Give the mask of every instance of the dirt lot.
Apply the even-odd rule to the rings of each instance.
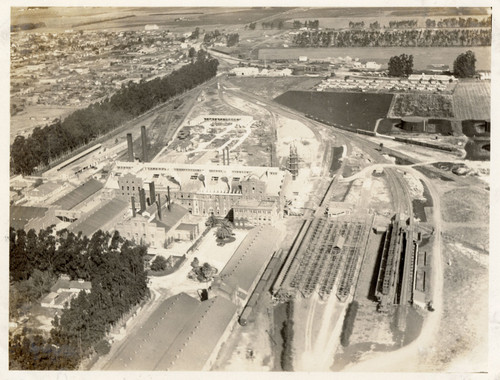
[[[466,188],[459,188],[445,193],[442,199],[442,217],[445,222],[470,222],[487,223],[489,219],[489,194],[485,192]]]
[[[457,249],[456,245],[444,243],[444,256],[445,262],[451,261],[451,265],[446,265],[444,275],[444,303],[443,318],[436,340],[437,344],[429,350],[427,357],[424,362],[429,370],[450,370],[481,371],[487,370],[488,308],[488,268],[472,258],[463,254],[463,250]],[[471,313],[471,309],[477,311]]]
[[[227,87],[233,86],[236,87],[241,88],[253,94],[266,99],[272,99],[290,90],[295,90],[300,91],[309,90],[321,82],[321,78],[295,77],[273,78],[260,77],[254,78],[228,77]]]
[[[455,115],[457,118],[462,120],[473,119],[485,120],[490,118],[491,88],[491,81],[460,81],[457,86],[453,95],[453,107]]]

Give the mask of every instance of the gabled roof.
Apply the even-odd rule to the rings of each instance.
[[[73,190],[64,196],[57,200],[54,204],[60,206],[61,209],[66,210],[70,210],[79,204],[102,188],[104,186],[101,182],[91,178],[91,179]]]
[[[10,226],[16,229],[23,229],[32,219],[44,217],[48,209],[49,208],[41,207],[15,206],[10,206]]]

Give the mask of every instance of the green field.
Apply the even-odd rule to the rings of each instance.
[[[329,92],[289,91],[275,98],[275,101],[288,107],[331,123],[353,128],[373,131],[377,119],[386,117],[393,97],[391,94],[356,93],[342,92],[343,93]]]

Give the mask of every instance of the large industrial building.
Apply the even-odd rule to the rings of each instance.
[[[169,200],[186,208],[190,214],[198,216],[207,216],[211,215],[226,217],[232,209],[233,213],[231,218],[236,226],[242,226],[270,224],[283,216],[284,190],[292,178],[288,171],[273,167],[253,167],[237,165],[226,165],[228,166],[168,163],[117,162],[109,181],[107,187],[115,191],[116,196],[128,202],[133,197],[140,199],[144,191],[146,204],[151,204],[151,200],[156,198],[153,194],[159,194],[164,201]],[[148,186],[150,192],[145,193]]]
[[[281,232],[273,227],[259,226],[250,231],[211,286],[208,300],[201,301],[184,293],[173,296],[162,303],[142,326],[129,336],[123,346],[104,368],[106,370],[155,370],[188,371],[210,370],[222,345],[236,325],[238,317],[256,286],[266,267],[276,251],[281,237]]]

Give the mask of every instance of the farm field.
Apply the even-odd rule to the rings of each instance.
[[[459,82],[453,95],[453,107],[456,118],[463,120],[474,119],[483,120],[490,119],[491,84],[489,81],[482,81],[480,82]]]
[[[377,119],[386,117],[388,111],[394,95],[388,94],[350,93],[293,91],[289,91],[279,96],[274,100],[283,105],[304,113],[308,114],[332,123],[363,130],[373,131]]]
[[[71,28],[77,28],[77,30],[116,29],[132,29],[143,28],[147,24],[153,24],[182,28],[192,28],[203,25],[225,25],[246,24],[264,18],[279,14],[292,8],[284,8],[276,7],[253,9],[255,8],[228,8],[206,7],[193,9],[189,7],[167,8],[157,8],[151,7],[139,8],[124,7],[120,8],[112,7],[94,7],[82,8],[77,16],[71,9],[62,7],[49,7],[51,8],[32,10],[28,13],[21,12],[14,7],[12,13],[12,24],[20,24],[26,22],[30,22],[28,16],[36,15],[38,20],[47,26],[36,30],[41,32],[65,30]],[[179,18],[183,20],[174,21]]]
[[[386,47],[375,47],[365,48],[361,47],[349,48],[297,48],[259,49],[259,59],[298,59],[299,56],[306,56],[310,59],[333,57],[345,57],[358,58],[363,62],[370,61],[374,61],[383,65],[386,69],[389,57],[405,53],[413,55],[414,59],[414,70],[421,70],[426,68],[430,64],[446,64],[453,68],[453,63],[457,56],[467,50],[473,51],[477,60],[476,65],[476,70],[491,70],[491,47],[486,47],[481,47]]]
[[[394,103],[390,112],[390,115],[394,117],[417,116],[421,117],[450,118],[454,117],[452,100],[451,96],[432,94],[397,94]]]

